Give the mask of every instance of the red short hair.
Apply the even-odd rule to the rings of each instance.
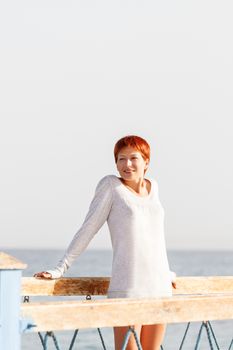
[[[146,159],[150,160],[150,146],[146,140],[138,136],[133,135],[129,135],[122,138],[117,141],[114,147],[114,153],[115,163],[117,162],[117,158],[119,153],[122,148],[126,147],[130,147],[134,148],[141,153],[141,154],[145,161]]]

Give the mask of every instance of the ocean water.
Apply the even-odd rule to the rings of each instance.
[[[217,275],[233,276],[233,251],[168,251],[168,258],[171,270],[176,272],[178,276],[219,276]],[[100,250],[87,250],[82,253],[66,274],[66,276],[111,276],[112,251]],[[58,250],[20,250],[4,249],[5,252],[19,259],[28,265],[27,269],[23,272],[23,276],[32,276],[34,273],[54,267],[65,251]],[[88,349],[92,350],[103,349],[100,337],[97,329],[80,329],[73,350],[82,349]],[[226,320],[222,321],[210,321],[221,350],[228,350],[233,337],[233,320]],[[164,350],[172,350],[179,349],[185,330],[187,323],[181,323],[177,324],[168,324],[163,344]],[[37,350],[42,349],[41,343],[37,333],[22,334],[22,350]],[[182,349],[187,350],[194,349],[201,322],[192,322]],[[55,332],[58,342],[60,350],[69,349],[73,331],[64,332]],[[113,328],[108,327],[100,329],[107,349],[114,350],[114,345]],[[203,350],[210,349],[207,339],[206,331],[203,329],[199,350]],[[50,337],[48,344],[48,349],[56,349]],[[93,300],[104,297],[92,296]],[[75,299],[86,299],[83,296]],[[231,349],[233,350],[233,344]]]

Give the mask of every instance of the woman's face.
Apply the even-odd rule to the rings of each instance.
[[[144,170],[147,169],[149,163],[149,159],[145,161],[141,154],[137,149],[130,147],[123,147],[118,154],[116,166],[120,176],[125,180],[133,181],[131,180],[137,180],[144,177]]]

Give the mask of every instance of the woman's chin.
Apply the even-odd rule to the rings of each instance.
[[[135,174],[133,173],[125,173],[120,176],[125,180],[133,180],[135,178]]]

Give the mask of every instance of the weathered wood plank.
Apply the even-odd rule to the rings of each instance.
[[[27,277],[29,278],[24,277],[22,280],[22,287],[21,294],[31,296],[59,296],[84,295],[88,294],[95,295],[104,295],[106,294],[110,279],[107,277],[91,277],[69,278],[63,278],[56,280],[48,280],[33,278]]]
[[[0,270],[21,270],[26,268],[28,266],[17,259],[3,252],[0,252]]]
[[[38,296],[48,295],[61,296],[65,295],[69,296],[74,295],[84,295],[88,294],[95,295],[106,295],[110,279],[109,277],[90,277],[68,278],[63,278],[56,280],[50,280],[38,279],[31,277],[23,277],[22,282],[21,295]],[[177,288],[173,290],[173,295],[182,294],[192,294],[219,293],[229,293],[233,292],[233,276],[203,276],[199,277],[193,276],[189,276],[185,277],[177,277]]]
[[[138,324],[173,323],[181,322],[213,320],[233,319],[233,293],[226,295],[221,294],[200,296],[174,296],[169,298],[137,299],[119,298],[121,299],[107,299],[74,301],[50,302],[42,302],[23,304],[21,306],[21,316],[32,319],[37,326],[32,331],[61,330],[69,330],[79,328],[85,328],[108,327]]]
[[[210,293],[233,293],[233,276],[186,276],[184,277],[177,277],[177,289],[173,290],[175,294],[192,294],[199,293],[203,294]]]

